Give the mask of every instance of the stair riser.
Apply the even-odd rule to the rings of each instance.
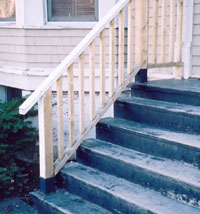
[[[100,170],[106,173],[114,175],[123,178],[127,180],[153,189],[159,191],[172,192],[176,192],[176,194],[183,194],[187,195],[187,199],[193,199],[200,200],[200,187],[199,189],[183,182],[177,181],[177,180],[151,171],[134,165],[128,164],[118,159],[113,159],[112,157],[104,155],[100,155],[96,153],[92,152],[88,149],[80,148],[77,153],[77,157],[79,162],[86,165]]]
[[[114,105],[114,116],[120,118],[122,118],[139,122],[156,126],[161,127],[172,130],[175,130],[183,132],[199,133],[200,127],[200,118],[196,116],[194,117],[186,113],[169,111],[165,109],[160,109],[152,107],[130,103],[123,102],[117,101]]]
[[[67,214],[69,213],[64,213],[55,208],[51,206],[47,203],[44,202],[46,201],[43,201],[40,199],[31,194],[31,196],[34,202],[34,206],[37,208],[38,214]]]
[[[185,94],[178,92],[180,91],[174,90],[164,89],[147,86],[140,86],[136,85],[132,87],[131,91],[131,95],[137,97],[146,98],[156,100],[171,102],[185,104],[199,106],[200,104],[200,97],[196,95],[193,93],[188,94],[184,93]]]
[[[190,147],[181,145],[175,142],[166,140],[160,139],[155,136],[150,136],[132,131],[125,131],[119,128],[116,128],[111,126],[107,126],[104,124],[98,123],[96,127],[96,138],[102,140],[110,142],[131,149],[145,153],[174,160],[183,161],[200,167],[200,152],[199,150],[195,150]]]
[[[120,198],[115,196],[114,193],[107,192],[101,189],[84,182],[72,176],[66,174],[62,174],[65,180],[67,185],[66,188],[70,193],[78,195],[86,200],[91,201],[89,202],[95,203],[104,208],[108,210],[109,210],[115,214],[123,213],[130,214],[136,213],[139,214],[157,214],[152,212],[145,210],[140,207],[136,205],[126,201]]]

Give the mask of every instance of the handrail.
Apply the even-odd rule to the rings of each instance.
[[[48,90],[56,81],[68,68],[74,61],[76,59],[80,56],[81,53],[85,51],[85,50],[90,44],[99,34],[109,23],[109,22],[113,20],[120,11],[126,6],[129,1],[130,0],[120,0],[106,16],[90,31],[87,35],[74,49],[55,69],[39,86],[30,96],[19,108],[19,113],[25,115],[39,100]]]

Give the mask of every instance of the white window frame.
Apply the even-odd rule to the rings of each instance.
[[[98,11],[99,3],[97,3],[101,0],[94,0],[95,2],[95,14],[94,18],[86,18],[70,17],[72,18],[66,17],[53,17],[51,13],[52,3],[53,0],[47,0],[47,12],[48,22],[66,22],[64,21],[73,22],[97,22],[99,17],[98,15]]]

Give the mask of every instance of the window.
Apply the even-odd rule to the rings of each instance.
[[[51,21],[97,21],[98,13],[98,0],[47,0],[48,12],[48,20]]]
[[[0,0],[0,21],[15,21],[15,0]]]

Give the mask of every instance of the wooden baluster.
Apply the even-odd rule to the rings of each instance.
[[[178,0],[177,11],[177,37],[176,44],[177,42],[176,58],[176,62],[181,62],[182,60],[182,36],[183,20],[183,0]],[[179,79],[182,78],[183,74],[182,73],[182,67],[176,67],[175,72],[175,78]]]
[[[169,40],[169,62],[174,62],[174,45],[175,41],[174,37],[175,33],[175,6],[174,2],[175,2],[174,0],[170,0],[170,25]]]
[[[149,5],[147,0],[136,0],[135,9],[136,28],[135,35],[135,59],[136,63],[141,65],[141,69],[147,69],[148,57],[148,24],[149,20],[148,13]]]
[[[82,53],[79,57],[78,61],[79,67],[79,116],[80,120],[79,127],[79,132],[82,134],[83,133],[85,128],[84,127],[84,117],[85,119],[84,112],[84,102],[85,98],[84,87],[84,53]]]
[[[58,158],[60,161],[63,157],[64,151],[64,139],[63,122],[63,85],[62,80],[63,82],[63,77],[61,76],[57,81],[57,128],[58,144]]]
[[[128,6],[128,55],[127,60],[128,58],[128,64],[127,66],[128,72],[126,73],[130,74],[132,72],[133,66],[133,0],[130,0]]]
[[[103,30],[100,34],[100,107],[104,107],[105,101],[105,30]]]
[[[122,9],[119,14],[119,32],[118,39],[119,37],[118,44],[119,42],[118,51],[119,54],[118,59],[118,84],[121,85],[123,83],[124,79],[124,9]]]
[[[69,116],[69,146],[72,147],[74,142],[74,81],[73,77],[74,79],[73,68],[73,63],[68,69],[68,104],[69,108],[68,112]]]
[[[160,63],[164,63],[165,62],[166,46],[166,0],[162,0],[162,4],[161,17],[161,48],[160,59]]]
[[[39,100],[38,105],[38,111],[39,131],[39,145],[40,165],[40,187],[42,192],[47,193],[53,191],[53,186],[52,182],[49,182],[51,178],[52,180],[54,175],[53,158],[53,134],[52,113],[52,91],[48,90],[46,94]]]
[[[114,19],[110,22],[109,27],[109,97],[112,97],[114,92],[114,77],[115,61],[114,63],[115,59],[115,19]]]
[[[158,38],[158,6],[159,0],[154,0],[153,3],[153,28],[152,43],[152,63],[155,64],[157,63],[157,54]]]
[[[94,119],[95,113],[95,58],[94,51],[95,43],[94,41],[90,44],[89,49],[89,71],[90,85],[90,89],[89,93],[90,99],[90,120],[92,121]]]

